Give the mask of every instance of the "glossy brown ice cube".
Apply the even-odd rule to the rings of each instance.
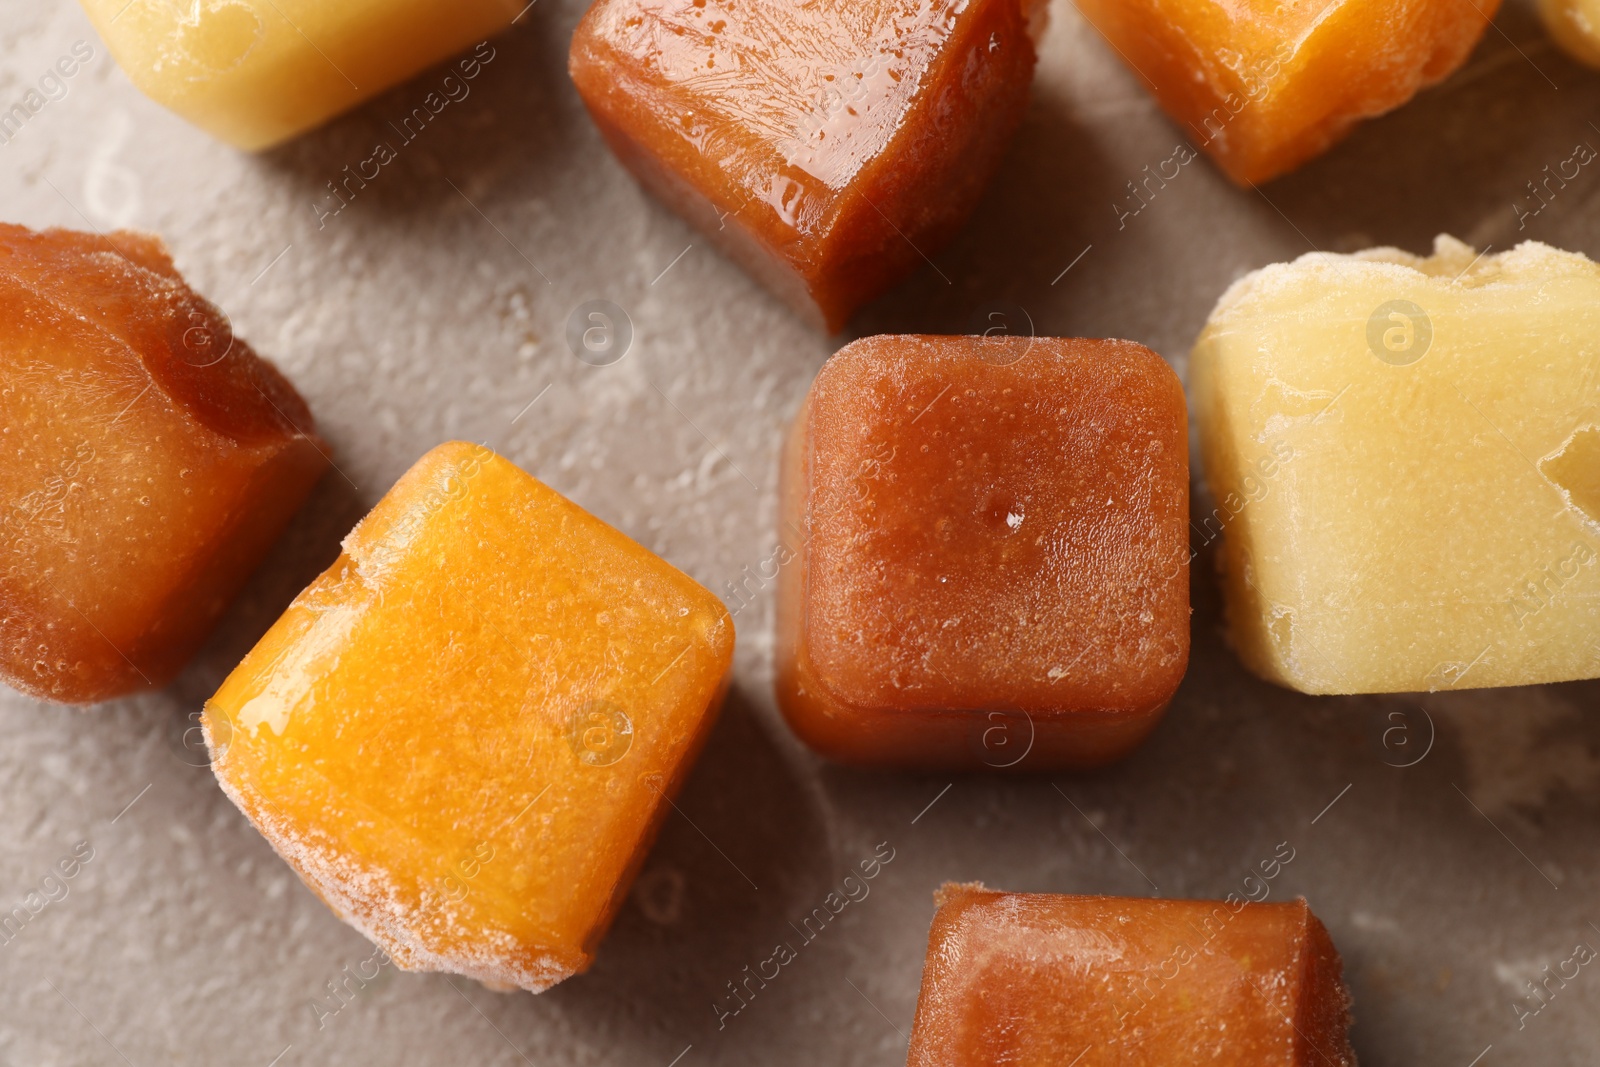
[[[1024,112],[1035,63],[1034,35],[1042,28],[1044,4],[1034,0],[758,0],[597,0],[576,30],[568,65],[577,87],[609,145],[645,186],[712,237],[730,255],[806,316],[837,331],[855,308],[916,269],[954,234],[978,201]]]
[[[1348,1040],[1350,998],[1342,979],[1341,959],[1326,930],[1302,899],[1287,903],[1252,903],[1236,896],[1224,901],[1189,901],[991,892],[976,885],[947,885],[939,892],[908,1061],[909,1067],[1201,1067],[1353,1067],[1356,1061]]]
[[[777,689],[780,705],[797,734],[825,756],[866,765],[1040,769],[1099,765],[1128,753],[1153,728],[1184,674],[1189,647],[1187,431],[1184,392],[1168,364],[1142,346],[1127,341],[1009,338],[880,336],[847,345],[822,368],[793,427],[785,459],[782,495],[785,537],[798,551],[779,573]]]
[[[39,233],[0,223],[0,677],[25,692],[51,700],[86,704],[167,681],[192,654],[327,465],[306,405],[281,374],[236,337],[220,312],[184,284],[159,238],[124,232],[103,236],[58,230]]]

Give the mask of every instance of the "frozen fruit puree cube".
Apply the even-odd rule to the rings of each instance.
[[[1356,1061],[1347,1036],[1351,1018],[1340,958],[1326,930],[1302,899],[1286,903],[1253,903],[1234,895],[1224,902],[991,892],[980,885],[946,885],[939,891],[908,1060],[909,1067],[1066,1067],[1192,1067],[1221,1064],[1261,1067],[1354,1067]]]
[[[1428,259],[1385,248],[1352,255],[1318,253],[1256,271],[1227,290],[1197,342],[1191,365],[1195,411],[1214,508],[1196,525],[1220,550],[1231,639],[1247,665],[1267,679],[1310,693],[1369,693],[1533,684],[1600,676],[1600,268],[1583,256],[1532,242],[1489,256],[1442,236]]]
[[[1600,67],[1600,0],[1539,0],[1538,9],[1552,37],[1572,57],[1592,67]]]
[[[509,26],[525,5],[522,0],[368,0],[358,3],[332,3],[322,0],[82,0],[83,6],[123,71],[147,95],[215,136],[247,150],[267,148],[310,129]],[[471,80],[491,46],[467,59],[450,75]]]
[[[1184,674],[1189,647],[1187,422],[1181,383],[1161,358],[1133,342],[1042,338],[880,336],[845,346],[819,372],[789,437],[782,488],[785,533],[799,554],[779,572],[778,697],[792,726],[814,749],[843,761],[875,765],[1034,769],[1101,764],[1125,754],[1153,728]]]
[[[404,969],[452,972],[537,992],[586,968],[715,716],[733,651],[733,622],[716,598],[679,571],[485,448],[453,442],[424,455],[346,539],[342,556],[297,599],[209,702],[204,719],[222,787],[307,883],[335,912],[373,939]]]
[[[596,0],[571,43],[570,70],[579,91],[608,143],[645,186],[712,236],[734,258],[809,318],[837,331],[856,308],[920,266],[960,227],[980,197],[1025,109],[1035,61],[1033,35],[1043,27],[1044,4],[1033,0]]]
[[[0,223],[0,678],[35,697],[84,704],[167,682],[190,658],[327,466],[307,405],[276,369],[236,338],[223,314],[185,285],[159,238],[124,231],[105,237],[56,229],[39,233]]]
[[[1150,88],[1173,119],[1238,183],[1259,183],[1284,173],[1326,150],[1360,121],[1404,105],[1421,89],[1441,81],[1464,62],[1491,21],[1500,0],[1124,0],[1077,0],[1078,7]]]

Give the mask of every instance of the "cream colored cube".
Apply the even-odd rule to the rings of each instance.
[[[1600,676],[1600,267],[1584,256],[1529,242],[1503,254],[1481,256],[1454,238],[1440,237],[1429,259],[1381,248],[1350,256],[1318,253],[1256,271],[1226,291],[1197,342],[1191,367],[1193,403],[1214,510],[1195,522],[1198,540],[1219,539],[1231,639],[1248,666],[1269,680],[1309,693],[1393,692],[1531,684]]]
[[[1548,30],[1557,43],[1572,57],[1590,66],[1600,67],[1600,0],[1539,0],[1538,8]]]
[[[147,95],[214,135],[248,150],[263,149],[299,134],[507,27],[523,8],[522,0],[101,0],[82,0],[83,6],[123,71]],[[464,98],[470,81],[494,53],[491,46],[466,58],[459,70],[444,72],[417,114],[424,124],[450,101]]]

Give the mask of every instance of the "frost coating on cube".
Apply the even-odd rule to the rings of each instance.
[[[1354,1067],[1356,1060],[1348,1039],[1351,999],[1343,980],[1341,959],[1326,930],[1303,899],[1282,903],[1253,902],[1236,893],[1223,900],[1172,900],[990,891],[980,884],[945,884],[938,893],[908,1059],[908,1067],[990,1067],[995,1064],[1047,1064],[1080,1067],[1221,1064],[1284,1067]],[[1264,880],[1247,879],[1266,892]]]
[[[731,661],[734,629],[725,608],[693,580],[485,448],[453,442],[425,455],[346,539],[342,556],[295,601],[207,704],[205,719],[215,772],[225,791],[321,899],[407,969],[445,971],[536,992],[587,968],[716,716]]]

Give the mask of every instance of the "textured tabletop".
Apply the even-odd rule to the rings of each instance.
[[[0,693],[0,910],[15,907],[67,857],[80,859],[78,874],[0,948],[0,1064],[627,1064],[901,1064],[938,883],[974,879],[1007,890],[1222,897],[1286,848],[1294,857],[1267,887],[1271,900],[1306,895],[1342,950],[1355,999],[1354,1042],[1364,1065],[1591,1064],[1600,1038],[1600,972],[1585,966],[1534,1014],[1526,985],[1600,939],[1600,683],[1406,697],[1305,698],[1252,679],[1223,644],[1211,548],[1195,564],[1194,660],[1165,723],[1131,760],[1102,774],[1019,779],[868,774],[825,765],[797,744],[776,713],[769,688],[777,455],[783,429],[818,366],[843,341],[813,332],[634,185],[601,143],[568,81],[564,59],[581,0],[542,0],[502,39],[483,72],[339,212],[327,184],[361,164],[444,75],[430,71],[326,128],[257,158],[212,141],[134,91],[71,0],[0,0],[0,110],[21,99],[78,40],[95,56],[0,149],[0,218],[32,226],[137,227],[162,233],[190,281],[227,311],[237,331],[288,373],[314,409],[337,463],[196,662],[168,690],[81,711]],[[419,455],[447,438],[482,440],[717,591],[749,578],[733,691],[720,723],[591,972],[540,996],[497,994],[466,980],[395,973],[308,892],[218,789],[191,730],[203,701],[294,594],[333,558],[344,532]],[[1127,185],[1176,155],[1184,138],[1068,3],[1055,0],[1031,109],[997,180],[956,243],[854,321],[854,332],[965,332],[995,308],[1045,334],[1128,337],[1151,346],[1184,372],[1188,348],[1225,285],[1245,271],[1316,248],[1348,251],[1384,242],[1422,253],[1440,230],[1502,250],[1526,235],[1600,257],[1600,170],[1588,166],[1535,215],[1527,184],[1600,139],[1600,79],[1557,54],[1524,3],[1509,6],[1462,72],[1296,173],[1253,192],[1233,188],[1201,157],[1143,203]],[[594,299],[624,308],[633,332],[624,358],[599,368],[575,359],[566,334],[574,309]],[[893,857],[813,940],[790,927],[872,856]],[[797,956],[742,1003],[727,988],[787,940]]]

